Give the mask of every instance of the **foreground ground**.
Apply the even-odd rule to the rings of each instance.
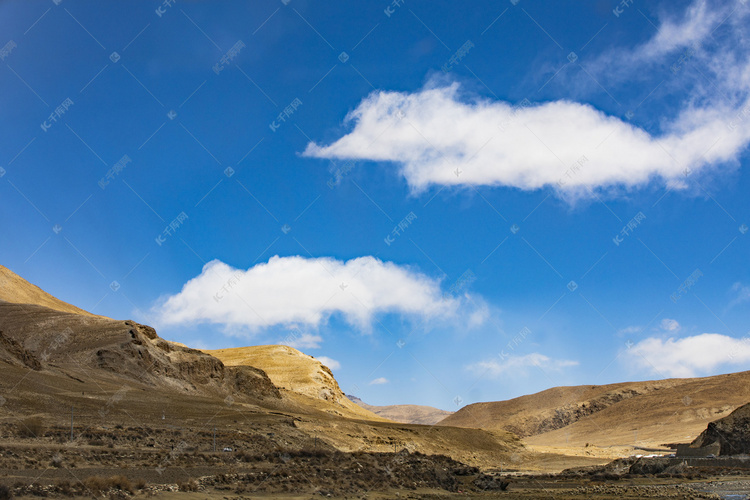
[[[12,437],[7,434],[0,441],[0,499],[14,498],[149,498],[171,500],[309,499],[313,498],[424,499],[448,498],[579,499],[693,498],[697,499],[744,498],[750,491],[750,469],[717,466],[700,468],[669,464],[667,459],[624,459],[604,465],[584,465],[556,473],[526,470],[524,464],[496,469],[470,466],[443,455],[428,455],[403,449],[397,452],[341,452],[314,441],[305,449],[285,449],[266,435],[248,435],[232,441],[228,435],[218,434],[217,441],[236,445],[230,451],[198,449],[180,438],[180,431],[167,429],[151,430],[152,437],[163,443],[169,433],[174,438],[168,448],[150,447],[143,429],[123,427],[110,430],[123,443],[133,440],[133,445],[106,443],[103,437],[96,434],[66,443],[62,429],[48,429],[42,437]],[[575,457],[547,455],[547,468],[575,462]],[[213,440],[213,433],[206,432],[204,438]],[[739,496],[722,496],[731,493]]]

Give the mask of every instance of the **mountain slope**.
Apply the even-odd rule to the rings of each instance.
[[[623,383],[599,386],[557,387],[542,392],[505,401],[468,405],[438,424],[510,431],[519,434],[528,444],[553,446],[583,446],[588,443],[600,446],[658,446],[662,444],[691,441],[703,430],[708,422],[726,415],[739,406],[750,400],[750,371],[711,377]]]
[[[0,301],[18,304],[32,304],[42,306],[58,311],[94,317],[94,315],[84,310],[62,301],[44,291],[38,287],[28,282],[2,265],[0,265]]]
[[[277,387],[292,394],[300,395],[306,398],[305,403],[324,410],[353,418],[362,418],[372,420],[382,420],[382,418],[350,401],[343,393],[329,368],[313,357],[305,354],[291,347],[280,345],[266,345],[203,351],[223,361],[226,366],[253,366],[263,370]]]
[[[430,406],[412,405],[393,405],[379,406],[369,405],[356,396],[347,395],[348,398],[359,406],[380,416],[397,422],[426,425],[434,425],[453,413],[448,411],[438,409]]]
[[[135,383],[181,390],[186,392],[217,395],[242,394],[254,400],[266,397],[280,398],[278,391],[262,371],[251,368],[227,368],[220,361],[197,350],[178,346],[159,338],[153,328],[130,321],[118,321],[103,317],[64,312],[36,305],[0,302],[0,360],[12,365],[27,367],[35,371],[66,373],[94,370],[97,376]]]

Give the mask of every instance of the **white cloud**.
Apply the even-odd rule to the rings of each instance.
[[[688,377],[713,374],[717,368],[724,365],[731,366],[744,365],[743,369],[750,360],[750,338],[738,339],[715,333],[706,333],[679,339],[671,338],[665,340],[658,338],[647,338],[634,345],[626,351],[627,359],[638,368],[661,376]]]
[[[384,377],[379,377],[369,382],[370,385],[381,385],[386,384],[390,381]]]
[[[496,378],[505,375],[513,375],[524,374],[532,367],[537,367],[545,371],[559,371],[565,368],[579,365],[578,361],[566,360],[552,359],[545,355],[538,353],[530,353],[530,354],[519,356],[508,356],[502,359],[496,360],[481,361],[467,366],[467,369],[481,376],[487,376],[492,378]]]
[[[396,162],[402,164],[402,173],[414,189],[422,190],[432,185],[499,185],[531,190],[551,186],[569,194],[583,194],[588,189],[618,186],[632,187],[645,184],[656,178],[677,188],[683,187],[682,177],[686,168],[696,171],[706,166],[734,160],[750,139],[750,127],[728,128],[728,109],[699,109],[687,111],[660,136],[654,136],[616,117],[609,116],[589,105],[567,101],[557,101],[516,109],[508,102],[484,100],[465,101],[460,98],[458,83],[447,87],[424,89],[415,93],[376,91],[364,100],[346,119],[355,125],[351,132],[328,146],[309,143],[304,155],[321,158],[358,159]],[[406,115],[401,119],[396,115],[400,111]]]
[[[224,325],[228,329],[257,329],[280,325],[300,324],[318,326],[323,323],[333,314],[340,314],[349,323],[364,329],[368,329],[374,316],[385,313],[395,313],[427,320],[457,320],[474,309],[465,298],[443,297],[439,281],[408,267],[381,261],[373,257],[361,257],[344,262],[331,258],[275,257],[247,270],[238,270],[217,260],[205,264],[200,275],[188,281],[179,292],[160,301],[154,308],[158,324],[169,325],[196,323],[211,323]],[[319,341],[312,335],[303,339],[310,346]]]
[[[316,359],[326,366],[332,370],[337,370],[341,368],[341,366],[339,362],[333,359],[326,356],[318,356],[314,358]]]
[[[662,330],[670,332],[674,332],[678,331],[681,327],[678,321],[673,319],[665,318],[661,320],[660,326]]]
[[[303,333],[300,335],[291,335],[286,337],[283,341],[279,342],[280,345],[285,345],[299,350],[306,349],[318,349],[323,340],[321,336],[307,333]]]
[[[675,51],[709,38],[723,18],[730,34],[709,51],[698,48],[691,57],[704,63],[721,91],[696,86],[684,95],[681,107],[661,123],[661,131],[652,133],[583,103],[561,100],[514,107],[513,103],[461,95],[459,85],[430,84],[416,92],[374,91],[344,119],[352,131],[327,146],[309,142],[303,155],[320,158],[386,161],[398,163],[407,182],[417,192],[433,185],[454,186],[506,186],[529,190],[553,187],[562,197],[573,198],[590,195],[590,190],[633,188],[656,181],[677,189],[687,188],[686,173],[709,172],[736,161],[750,141],[750,98],[750,66],[746,51],[737,49],[748,44],[742,23],[747,9],[730,14],[729,7],[713,8],[697,0],[680,20],[664,20],[653,39],[628,52],[608,53],[596,64],[614,74],[619,66],[634,74],[643,73],[643,64],[656,61],[669,65],[675,57]]]

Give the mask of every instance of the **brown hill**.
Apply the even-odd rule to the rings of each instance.
[[[454,413],[429,406],[415,405],[393,405],[379,406],[369,405],[356,396],[346,395],[350,400],[365,409],[372,412],[381,417],[398,422],[426,425],[434,425]]]
[[[707,427],[690,446],[696,447],[704,447],[716,442],[720,443],[720,455],[731,455],[750,454],[750,404],[745,404],[734,411],[729,415],[716,421],[709,423]]]
[[[2,265],[0,265],[0,301],[18,304],[32,304],[46,307],[58,311],[89,316],[96,316],[84,310],[62,301],[44,291],[38,287],[28,282]]]
[[[667,443],[690,442],[701,432],[709,421],[726,415],[750,399],[750,371],[712,377],[624,383],[596,386],[556,387],[539,393],[504,401],[468,405],[438,424],[511,431],[524,438],[526,443],[542,446],[583,446],[588,443],[600,446],[656,446]]]
[[[279,389],[305,397],[303,404],[308,404],[322,410],[348,417],[375,420],[384,420],[375,414],[353,403],[342,392],[330,369],[315,358],[290,347],[282,345],[267,345],[203,351],[223,361],[226,366],[252,366],[262,369]]]

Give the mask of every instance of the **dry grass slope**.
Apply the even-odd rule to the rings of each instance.
[[[330,369],[315,358],[290,347],[281,345],[267,345],[203,351],[218,358],[227,366],[254,366],[264,371],[278,388],[294,395],[303,396],[302,404],[310,405],[321,410],[347,417],[380,421],[384,419],[350,401],[342,392]]]
[[[438,424],[445,425],[508,430],[521,436],[526,443],[542,446],[583,446],[587,443],[598,446],[658,446],[665,443],[690,442],[705,428],[708,422],[729,414],[733,410],[750,400],[750,371],[731,374],[700,378],[625,383],[596,386],[559,387],[506,401],[482,403],[467,406]]]
[[[0,301],[8,302],[18,304],[32,304],[46,307],[58,311],[95,317],[96,316],[84,310],[62,301],[45,292],[37,286],[33,285],[14,273],[4,266],[0,265]]]

